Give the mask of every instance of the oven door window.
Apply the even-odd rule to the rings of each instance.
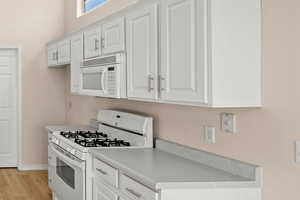
[[[82,88],[86,90],[96,90],[98,91],[103,90],[102,80],[103,76],[103,72],[95,72],[93,73],[83,73],[82,80]]]
[[[56,172],[59,177],[69,186],[74,189],[75,189],[75,170],[70,166],[59,158],[57,156],[56,161]]]

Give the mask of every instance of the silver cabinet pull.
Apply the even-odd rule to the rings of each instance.
[[[154,80],[154,79],[152,75],[148,75],[148,92],[152,92],[151,91],[155,89],[152,87],[152,83]]]
[[[108,173],[98,168],[96,168],[97,171],[104,175],[108,175],[106,174]]]
[[[138,198],[141,198],[142,196],[142,195],[129,188],[126,188],[126,191]]]
[[[95,42],[95,48],[93,49],[98,50],[99,48],[99,40],[97,39],[96,38],[94,44]]]
[[[165,88],[163,86],[163,81],[167,80],[161,76],[163,75],[159,75],[158,79],[158,83],[160,92],[165,90]]]
[[[105,41],[104,37],[101,37],[101,48],[104,49],[105,47]]]

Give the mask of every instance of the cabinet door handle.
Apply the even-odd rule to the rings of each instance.
[[[160,75],[159,74],[158,83],[160,92],[165,90],[165,88],[163,86],[163,81],[167,80],[164,78]]]
[[[95,45],[94,49],[97,50],[99,49],[99,40],[97,39],[95,39],[94,45]]]
[[[97,171],[104,175],[108,175],[106,174],[108,173],[98,168],[96,168]]]
[[[105,40],[103,36],[101,39],[101,48],[104,49],[105,47]]]
[[[152,87],[152,83],[154,79],[152,76],[153,75],[148,75],[148,92],[150,92],[155,88]]]
[[[142,196],[142,195],[129,188],[126,188],[127,193],[128,192],[137,198],[141,198]]]

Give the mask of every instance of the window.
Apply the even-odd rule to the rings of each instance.
[[[84,6],[83,11],[84,13],[88,12],[97,7],[102,5],[108,1],[110,0],[84,0]]]

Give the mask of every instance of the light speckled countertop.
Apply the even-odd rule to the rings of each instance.
[[[256,180],[238,175],[203,164],[156,148],[157,149],[93,149],[90,151],[93,155],[95,157],[119,169],[122,173],[126,174],[143,183],[154,190],[170,188],[192,188],[199,187],[203,188],[220,187],[259,187],[258,181]]]

